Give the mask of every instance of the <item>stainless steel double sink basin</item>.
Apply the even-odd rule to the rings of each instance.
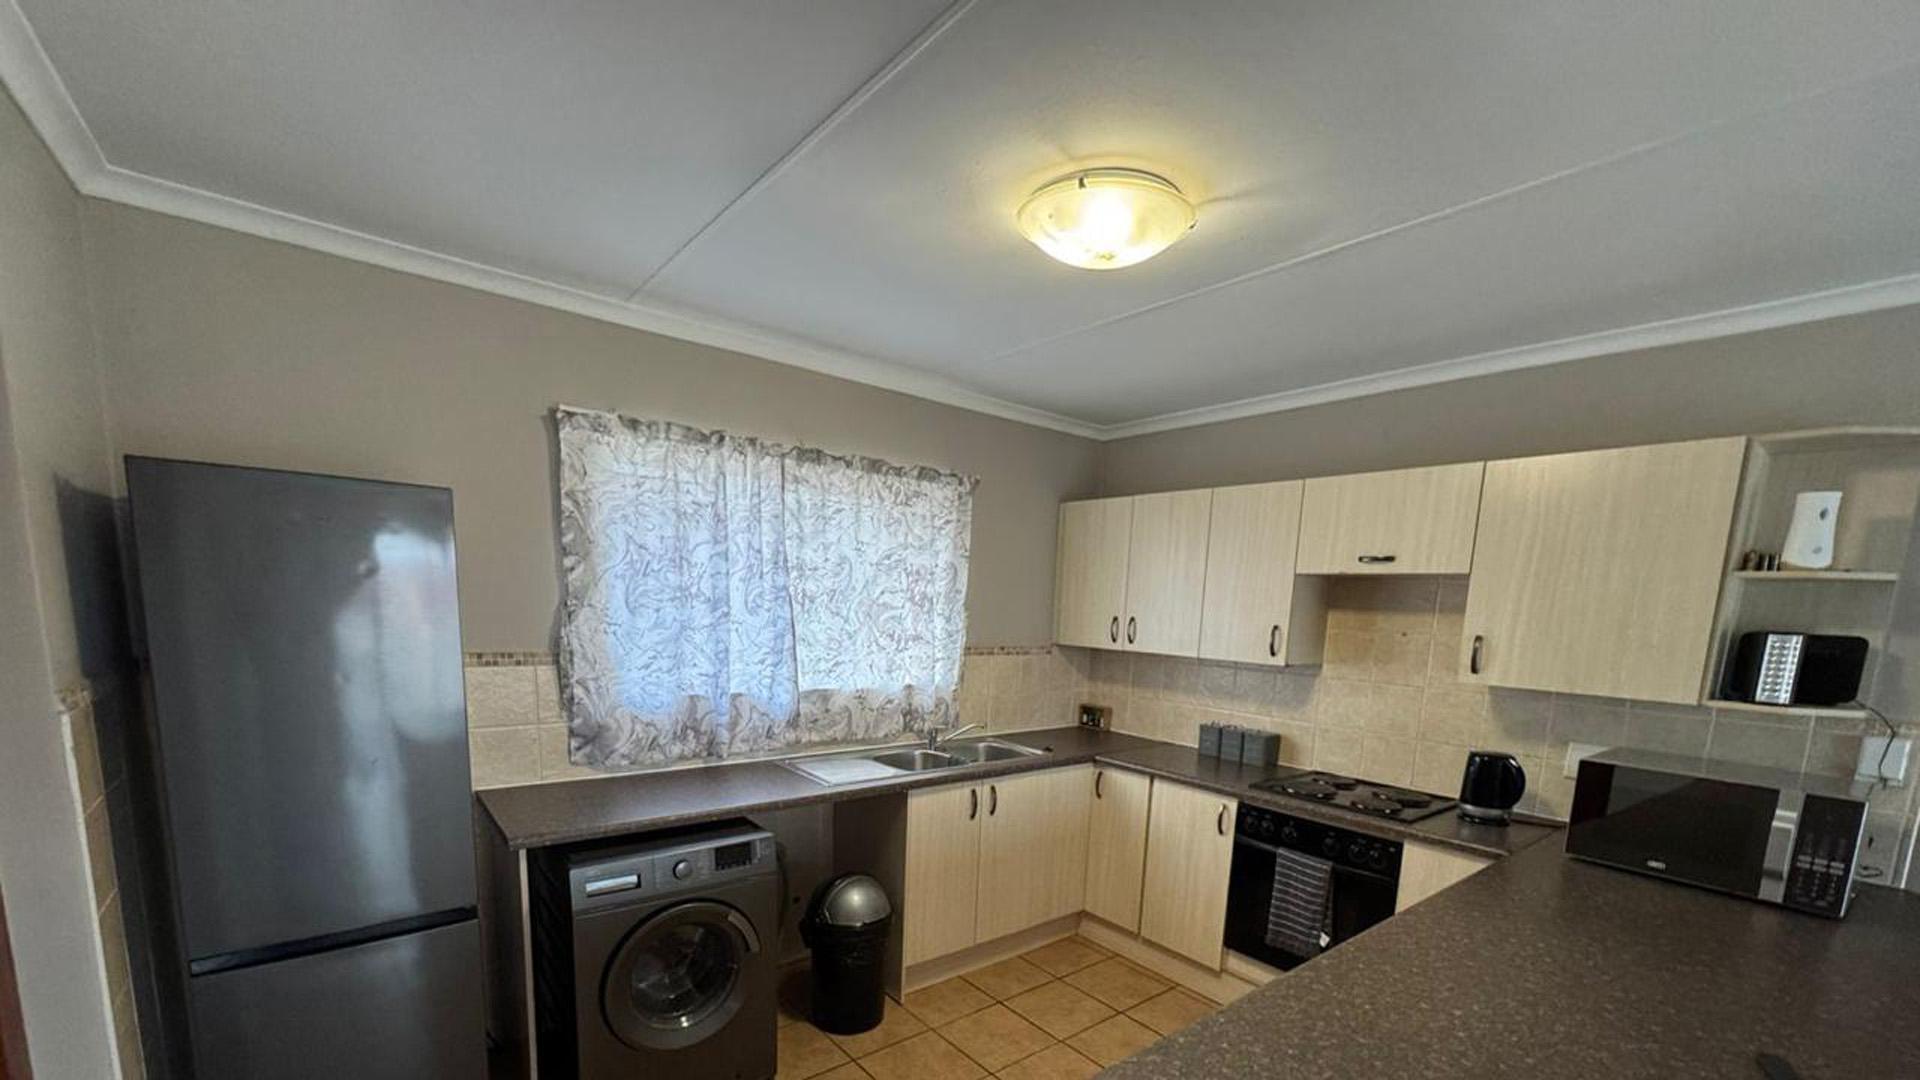
[[[952,769],[1041,755],[1047,751],[988,737],[941,743],[938,748],[914,747],[849,752],[785,761],[786,766],[824,784],[846,783],[880,778],[897,773],[917,773]]]

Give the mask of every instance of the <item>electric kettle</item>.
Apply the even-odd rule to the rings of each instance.
[[[1511,808],[1517,804],[1525,790],[1526,775],[1517,758],[1511,754],[1485,751],[1470,751],[1464,768],[1459,796],[1459,815],[1467,820],[1484,824],[1507,825]]]

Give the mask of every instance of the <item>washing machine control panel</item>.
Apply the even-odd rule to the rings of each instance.
[[[608,850],[573,865],[569,873],[575,911],[607,906],[773,870],[776,856],[773,835],[748,826],[718,834],[709,833],[697,839],[652,841]]]

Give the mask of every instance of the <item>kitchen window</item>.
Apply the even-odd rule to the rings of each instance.
[[[613,768],[761,754],[814,744],[887,741],[924,724],[949,724],[963,651],[973,480],[960,475],[595,411],[562,408],[555,411],[560,461],[560,528],[565,592],[560,663],[575,763]]]

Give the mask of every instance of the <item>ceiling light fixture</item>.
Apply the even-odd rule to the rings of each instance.
[[[1193,228],[1197,220],[1193,206],[1174,184],[1156,174],[1129,168],[1098,168],[1079,171],[1050,182],[1029,196],[1018,210],[1017,221],[1020,232],[1043,251],[1063,263],[1084,269],[1109,270],[1134,265],[1163,251]]]

